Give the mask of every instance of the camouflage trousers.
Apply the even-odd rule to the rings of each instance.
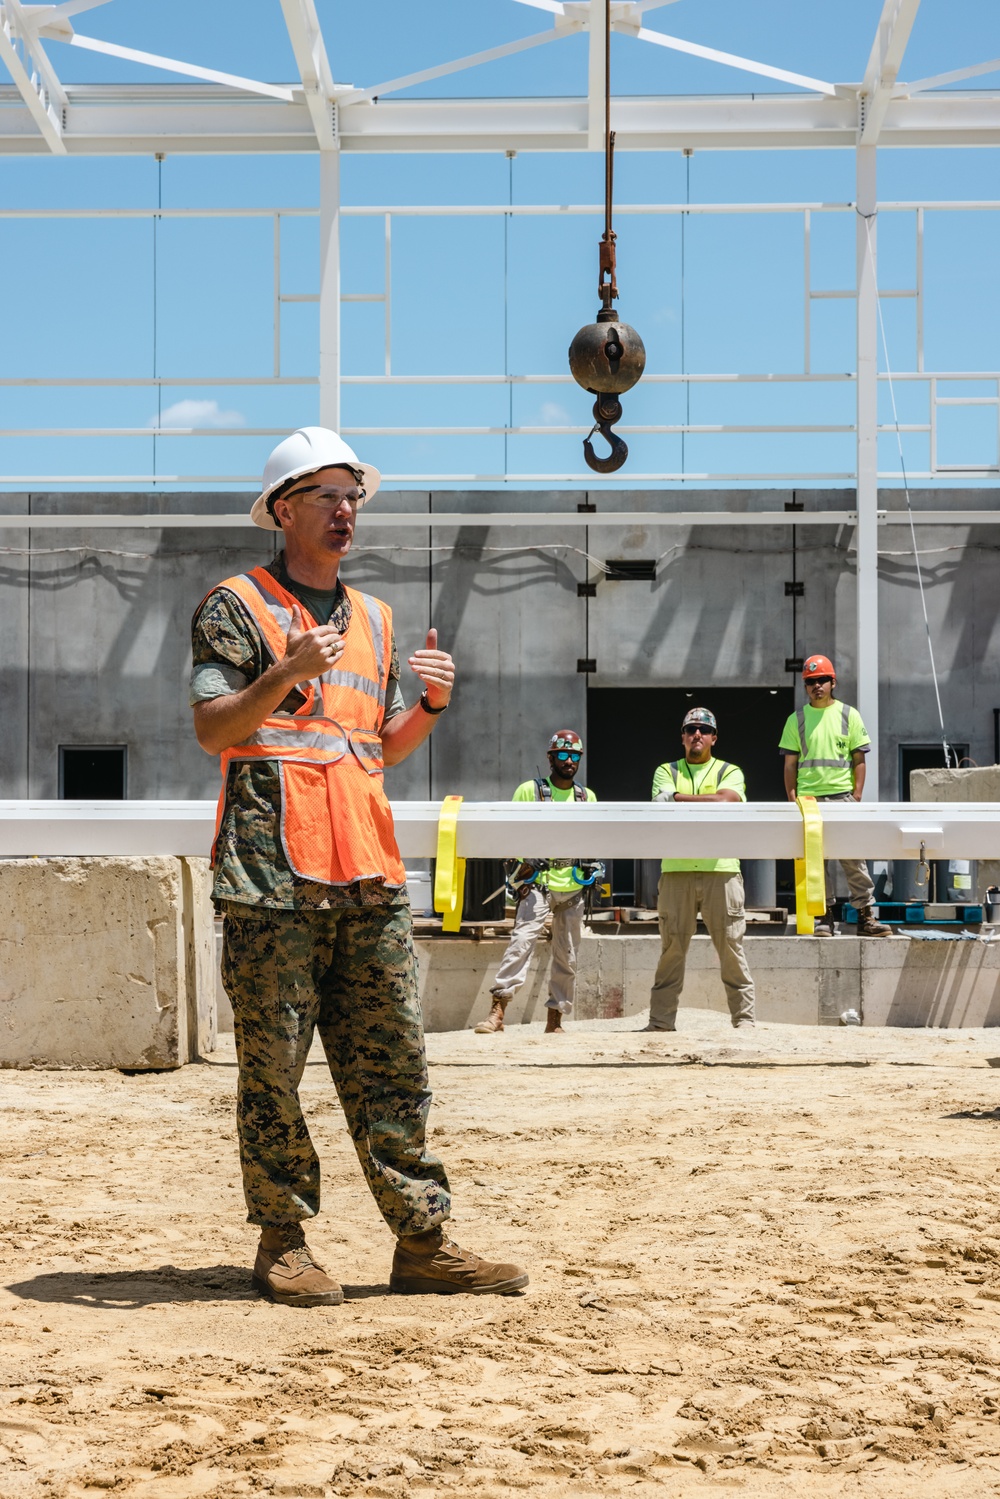
[[[445,1221],[450,1214],[450,1192],[444,1167],[425,1147],[430,1097],[408,904],[323,910],[285,910],[225,903],[222,977],[232,1005],[239,1070],[237,1117],[243,1184],[250,1222],[263,1226],[281,1225],[316,1215],[320,1204],[320,1165],[299,1103],[298,1090],[314,1034],[317,1029],[366,1181],[386,1222],[397,1236],[419,1232]]]

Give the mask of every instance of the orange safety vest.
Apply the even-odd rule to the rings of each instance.
[[[364,879],[382,880],[388,887],[404,886],[405,874],[395,839],[393,817],[382,783],[383,763],[381,732],[390,662],[391,611],[382,601],[347,587],[352,612],[343,651],[334,668],[311,681],[296,684],[306,701],[291,715],[270,715],[246,741],[226,749],[220,756],[223,781],[216,827],[216,840],[224,815],[229,764],[260,759],[277,761],[281,787],[280,840],[291,870],[299,878],[337,886]],[[317,627],[308,610],[263,567],[217,585],[236,595],[253,621],[268,652],[276,662],[283,659],[294,605],[300,608],[306,629]]]

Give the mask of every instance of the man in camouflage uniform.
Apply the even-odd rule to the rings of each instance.
[[[299,1306],[340,1304],[344,1292],[312,1258],[300,1224],[320,1210],[320,1167],[298,1099],[299,1082],[317,1028],[369,1189],[397,1241],[389,1285],[397,1291],[506,1293],[524,1287],[528,1277],[516,1266],[489,1263],[453,1245],[442,1229],[450,1213],[450,1189],[442,1163],[425,1146],[430,1099],[407,892],[380,879],[360,879],[344,886],[317,882],[294,874],[283,844],[282,783],[277,759],[236,757],[228,765],[214,858],[214,900],[224,916],[223,982],[232,1004],[239,1066],[238,1133],[248,1220],[261,1228],[253,1284],[279,1302]],[[317,623],[308,627],[296,605],[281,659],[275,660],[237,594],[220,585],[194,614],[192,697],[198,741],[211,754],[245,744],[268,717],[292,715],[306,700],[300,688],[335,666],[352,625],[352,604],[337,574],[351,545],[358,506],[378,487],[378,471],[360,463],[336,434],[310,427],[285,440],[271,455],[253,517],[263,528],[283,530],[285,546],[265,570]],[[400,667],[393,638],[380,734],[386,764],[398,763],[425,740],[450,699],[455,669],[430,630],[425,648],[408,659],[425,688],[418,704],[406,709],[399,688]]]

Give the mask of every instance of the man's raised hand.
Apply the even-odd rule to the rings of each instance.
[[[414,652],[408,659],[408,664],[424,684],[428,702],[432,708],[441,708],[448,704],[453,690],[455,675],[454,663],[450,654],[437,649],[437,629],[431,628],[427,633],[425,648]]]
[[[286,638],[285,662],[296,682],[309,680],[329,670],[341,656],[345,648],[345,642],[337,630],[329,624],[316,626],[309,629],[304,628],[301,610],[297,604],[292,607],[292,618]]]

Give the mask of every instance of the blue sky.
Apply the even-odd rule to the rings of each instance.
[[[501,218],[393,221],[392,316],[394,373],[494,374],[513,373],[563,373],[568,339],[594,313],[598,218],[510,220]],[[652,372],[681,370],[681,324],[688,372],[794,372],[801,369],[803,338],[801,215],[688,218],[682,296],[680,219],[621,215],[618,221],[620,313],[643,333]],[[163,390],[159,416],[165,425],[286,428],[316,419],[315,388],[206,386],[207,376],[269,375],[273,363],[271,219],[166,219],[157,225],[155,251],[155,373],[186,380]],[[0,376],[150,377],[154,370],[154,246],[151,220],[0,220],[0,253],[8,268]],[[317,162],[311,157],[173,157],[159,168],[152,159],[0,159],[0,203],[5,209],[114,208],[171,208],[316,208]],[[336,79],[366,86],[543,29],[549,17],[510,0],[370,0],[362,7],[318,3]],[[681,0],[647,14],[647,26],[839,82],[862,76],[881,0],[840,0],[836,7],[771,0]],[[344,156],[345,204],[597,203],[603,183],[600,156]],[[73,20],[83,34],[277,82],[296,76],[278,0],[175,0],[169,6],[114,0]],[[851,152],[697,153],[687,164],[678,153],[622,153],[616,166],[619,203],[824,201],[845,204],[854,196]],[[925,237],[927,368],[996,369],[1000,336],[996,213],[928,214]],[[572,384],[514,387],[345,387],[344,426],[494,425],[588,423],[589,400]],[[854,458],[852,435],[730,435],[676,437],[635,435],[627,472],[849,472]],[[388,473],[580,472],[579,437],[379,437],[351,440]],[[157,419],[156,389],[0,388],[1,428],[147,427]],[[850,423],[851,385],[691,386],[692,423]],[[586,89],[586,38],[574,37],[411,90],[424,96],[581,95]],[[1000,55],[1000,7],[982,0],[923,0],[901,76],[921,77]],[[0,473],[11,475],[151,474],[153,438],[0,437]],[[882,151],[878,162],[882,200],[995,197],[995,151]],[[616,94],[766,91],[769,82],[619,37],[612,40]],[[156,472],[187,475],[258,472],[271,437],[158,438]],[[996,407],[942,410],[938,454],[943,462],[997,462]],[[812,285],[843,289],[853,283],[853,213],[813,216]],[[812,369],[836,373],[853,367],[853,303],[827,300],[812,303]],[[342,288],[349,294],[382,292],[382,218],[346,221]],[[380,303],[344,307],[344,369],[349,375],[381,371],[384,335]],[[282,292],[317,291],[316,218],[283,219]],[[157,71],[49,42],[49,54],[65,81],[161,81]],[[880,216],[880,283],[890,288],[914,285],[914,215]],[[315,304],[282,305],[282,374],[315,374]],[[626,423],[680,423],[688,411],[684,388],[644,383],[625,399]],[[884,302],[890,359],[897,370],[914,369],[914,302]],[[904,385],[896,393],[902,422],[926,420],[927,387]],[[927,467],[927,439],[918,433],[905,438],[908,464]],[[895,467],[895,437],[883,437],[882,467]],[[962,394],[996,394],[996,384],[963,387]]]

